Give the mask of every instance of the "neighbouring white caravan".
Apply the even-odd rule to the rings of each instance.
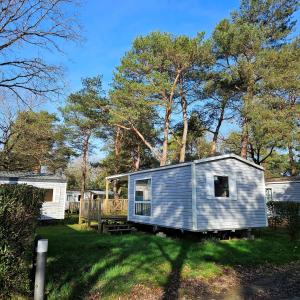
[[[155,226],[202,232],[222,230],[234,230],[267,227],[267,217],[265,201],[265,184],[263,168],[234,154],[227,154],[199,160],[130,173],[108,176],[106,181],[121,180],[128,180],[128,220],[133,222],[147,224]]]
[[[288,177],[272,178],[266,179],[266,200],[269,201],[273,200],[274,201],[289,201],[300,202],[300,177],[296,176],[297,177]]]
[[[25,184],[45,189],[46,190],[44,202],[41,211],[41,220],[58,219],[64,219],[65,213],[65,203],[66,197],[67,181],[65,176],[61,175],[40,174],[19,172],[10,172],[0,171],[0,184]]]

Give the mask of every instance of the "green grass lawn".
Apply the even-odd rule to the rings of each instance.
[[[47,287],[48,299],[81,299],[90,295],[101,295],[101,299],[112,299],[128,295],[136,285],[145,285],[153,287],[166,289],[174,281],[174,277],[208,280],[210,278],[219,276],[227,268],[233,268],[237,265],[248,266],[268,263],[277,264],[283,264],[300,259],[300,242],[291,242],[283,232],[265,230],[260,233],[260,237],[253,240],[236,239],[223,241],[200,241],[181,239],[162,238],[151,234],[141,233],[136,233],[124,235],[109,235],[99,234],[92,230],[83,230],[77,225],[51,225],[38,228],[38,234],[45,238],[49,239],[49,246],[47,270]]]

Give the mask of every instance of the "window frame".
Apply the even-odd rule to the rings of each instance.
[[[231,178],[229,177],[231,176],[221,175],[215,175],[214,173],[213,178],[213,189],[214,195],[213,193],[214,198],[219,199],[229,199],[233,198],[231,196],[232,190],[231,192],[230,186],[232,182]],[[215,177],[220,177],[227,178],[228,182],[228,190],[229,196],[216,196],[215,181]]]
[[[152,179],[153,181],[152,176],[146,176],[148,177],[143,177],[134,179],[134,208],[134,216],[143,217],[152,217],[152,202],[153,196]],[[136,201],[136,183],[137,181],[141,181],[143,180],[150,180],[150,193],[151,195],[150,200],[144,201]],[[136,203],[140,203],[141,204],[145,203],[150,204],[150,215],[144,215],[136,214],[135,205]]]
[[[53,187],[51,188],[42,188],[46,191],[45,193],[43,201],[43,203],[51,203],[56,201],[54,201],[55,197],[55,192]],[[45,200],[46,196],[46,193],[50,191],[52,191],[52,196],[51,201],[47,201]]]
[[[206,192],[206,198],[211,200],[218,201],[237,201],[238,199],[238,185],[237,174],[231,174],[220,172],[221,173],[217,172],[209,171],[211,172],[206,172],[205,178],[206,178],[205,190]],[[215,197],[214,178],[215,176],[228,177],[229,183],[229,197]]]
[[[273,201],[273,188],[271,187],[266,187],[265,190],[265,198],[266,202]],[[271,199],[268,200],[267,195],[267,190],[271,190]]]

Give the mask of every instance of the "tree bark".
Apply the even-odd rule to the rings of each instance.
[[[91,134],[89,130],[85,133],[84,139],[83,137],[82,152],[82,156],[81,175],[81,196],[80,209],[79,224],[83,223],[82,222],[82,207],[84,198],[84,194],[86,189],[87,169],[88,157],[89,145],[89,141]]]
[[[218,139],[221,126],[223,122],[225,113],[226,102],[224,103],[222,103],[221,108],[220,116],[219,116],[217,124],[215,130],[213,134],[213,137],[211,145],[211,154],[214,155],[216,154],[217,144]]]
[[[135,171],[138,171],[140,167],[141,157],[141,148],[139,144],[137,146],[137,150],[136,157],[134,165]]]
[[[247,159],[247,151],[248,143],[249,139],[248,126],[246,119],[245,118],[243,125],[242,135],[241,144],[241,156],[242,158]]]
[[[294,157],[294,154],[293,149],[291,145],[289,145],[288,148],[288,153],[290,168],[291,172],[291,176],[297,176],[297,169]]]
[[[120,167],[120,160],[121,142],[121,128],[117,126],[116,127],[116,132],[114,144],[115,158],[115,172],[116,174],[119,173]]]
[[[167,162],[168,147],[168,143],[169,131],[170,124],[171,108],[167,106],[165,114],[164,127],[164,138],[162,150],[162,154],[160,162],[160,166],[165,166]]]
[[[166,102],[166,107],[164,125],[164,139],[163,143],[162,152],[160,163],[160,166],[165,166],[167,162],[168,146],[169,131],[170,125],[170,121],[173,103],[175,92],[182,70],[177,70],[177,73],[172,86],[169,97],[164,96]]]
[[[184,91],[183,84],[183,79],[181,75],[180,80],[180,95],[182,111],[183,125],[183,131],[182,135],[180,151],[179,162],[185,162],[186,150],[187,139],[188,131],[188,124],[187,107],[187,103]]]
[[[242,131],[241,146],[241,157],[245,159],[247,159],[247,149],[249,141],[249,130],[248,128],[250,119],[249,118],[250,105],[253,101],[254,91],[254,86],[255,82],[253,78],[251,78],[248,83],[247,93],[246,94],[244,98],[243,119]]]
[[[119,199],[120,185],[119,181],[116,179],[114,180],[113,181],[113,189],[114,199],[117,199],[115,200]]]
[[[142,141],[150,150],[155,158],[156,159],[159,161],[161,161],[161,157],[162,157],[160,153],[151,145],[141,133],[136,127],[132,126],[132,129],[136,134]]]

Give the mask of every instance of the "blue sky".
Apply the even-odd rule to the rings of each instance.
[[[135,37],[139,35],[144,35],[152,31],[158,30],[168,32],[175,34],[186,34],[194,37],[199,31],[205,31],[208,37],[217,23],[223,18],[229,16],[230,12],[239,6],[239,1],[233,0],[215,0],[211,1],[197,0],[115,0],[111,1],[93,0],[83,0],[78,13],[83,28],[82,35],[85,41],[79,45],[69,44],[64,49],[67,55],[51,57],[52,60],[63,65],[65,69],[65,75],[68,86],[65,91],[66,94],[81,88],[81,77],[93,76],[99,74],[103,74],[103,81],[105,89],[108,89],[115,69],[119,64],[121,58],[130,47]],[[58,102],[43,105],[48,110],[55,112]],[[62,96],[61,101],[64,100]]]

